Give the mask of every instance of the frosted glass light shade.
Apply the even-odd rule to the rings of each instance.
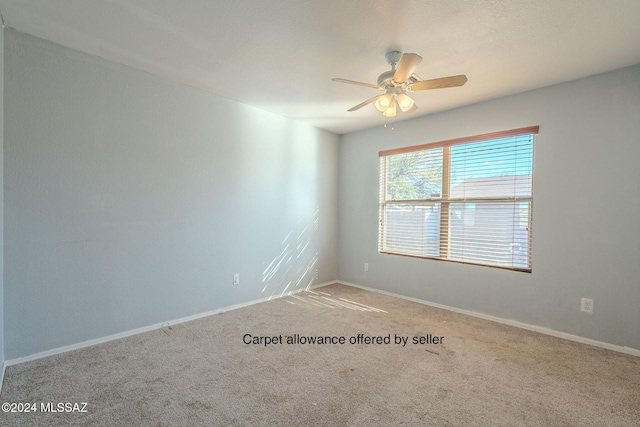
[[[396,103],[394,102],[389,105],[389,107],[383,112],[383,116],[388,117],[395,117],[396,115]]]
[[[385,94],[381,96],[376,100],[375,105],[378,110],[382,112],[386,111],[390,106],[392,104],[392,100],[390,95],[389,94]]]
[[[406,112],[411,109],[414,105],[414,100],[410,97],[407,95],[403,93],[402,93],[397,96],[397,102],[400,108],[403,112]]]

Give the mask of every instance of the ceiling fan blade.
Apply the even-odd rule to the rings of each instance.
[[[348,112],[352,112],[357,110],[377,100],[381,95],[377,95],[349,109]]]
[[[467,81],[467,77],[464,75],[456,75],[458,76],[453,76],[441,78],[422,81],[417,82],[410,85],[409,88],[410,91],[418,91],[441,88],[456,87],[464,85]]]
[[[332,81],[343,83],[358,85],[375,89],[382,89],[377,85],[366,83],[355,81],[345,79],[337,78],[332,78]]]
[[[406,53],[402,55],[395,72],[393,77],[393,81],[400,84],[405,83],[413,73],[422,60],[422,57],[414,53]]]

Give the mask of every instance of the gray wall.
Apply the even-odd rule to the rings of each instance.
[[[379,127],[342,136],[340,145],[339,224],[339,276],[341,280],[458,308],[526,323],[608,343],[640,349],[640,207],[640,65],[613,72],[395,124],[395,131]],[[377,254],[379,150],[438,141],[465,136],[529,126],[540,125],[534,148],[533,268],[530,274],[476,266]],[[591,317],[579,311],[581,297],[594,298],[594,313]],[[365,262],[369,263],[369,272],[362,269]]]
[[[3,262],[4,258],[3,253],[4,242],[3,223],[4,219],[3,202],[4,201],[3,192],[4,187],[3,182],[4,173],[3,150],[4,123],[3,104],[4,94],[3,96],[4,84],[4,26],[0,24],[0,366],[5,359],[4,352],[4,306],[3,297],[4,293],[3,278]]]
[[[222,307],[277,295],[337,278],[337,197],[338,137],[209,93],[78,52],[8,29],[5,34],[5,203],[6,239],[4,283],[5,351],[7,360]],[[240,273],[240,285],[232,286],[232,274]]]

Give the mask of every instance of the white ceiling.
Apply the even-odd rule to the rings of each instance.
[[[391,49],[417,53],[424,58],[416,72],[423,80],[465,73],[469,79],[466,86],[414,93],[419,109],[410,116],[399,113],[397,121],[574,79],[640,63],[640,0],[270,0],[0,0],[0,9],[6,26],[82,51],[212,91],[216,94],[340,134],[388,122],[371,104],[351,114],[345,110],[379,93],[375,89],[331,82],[332,76],[376,84],[377,75],[390,69],[383,57]]]

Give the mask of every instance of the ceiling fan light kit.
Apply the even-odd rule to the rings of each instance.
[[[376,85],[338,78],[331,79],[337,82],[363,86],[380,90],[385,93],[369,99],[348,110],[350,112],[355,111],[373,102],[376,108],[386,117],[396,117],[396,105],[404,113],[411,113],[418,108],[414,100],[406,93],[425,90],[463,86],[467,80],[466,75],[459,75],[423,81],[413,73],[422,60],[422,57],[414,53],[402,53],[398,51],[390,51],[384,56],[392,69],[381,74],[378,78]]]

